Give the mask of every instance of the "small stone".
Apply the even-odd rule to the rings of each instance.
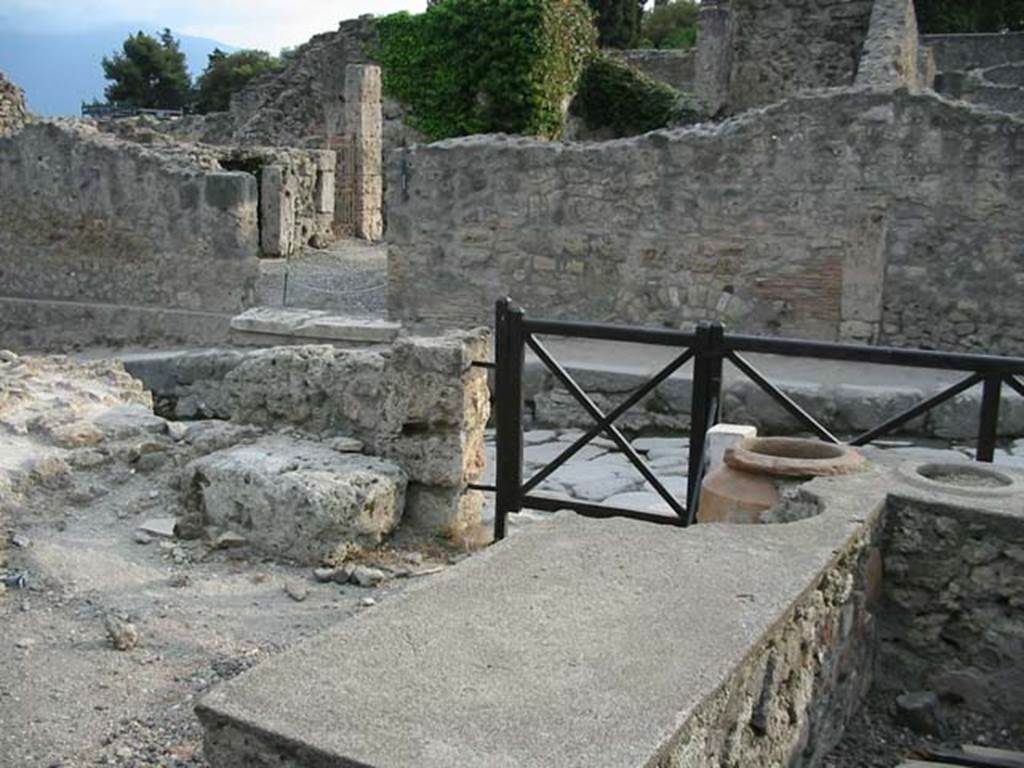
[[[360,600],[360,605],[364,607],[370,607],[376,605],[376,600],[371,597],[365,597]]]
[[[248,541],[244,536],[233,531],[225,531],[217,536],[213,543],[214,549],[225,549],[241,547],[247,545]]]
[[[180,573],[171,576],[169,580],[169,585],[173,588],[183,588],[189,585],[190,582],[190,578],[188,574]]]
[[[285,584],[284,589],[285,593],[296,602],[301,602],[305,601],[309,593],[308,587],[304,584],[300,582],[289,581]]]
[[[941,718],[939,711],[939,700],[937,695],[931,691],[906,693],[896,698],[896,711],[897,719],[912,730],[923,735],[941,736],[943,730]]]
[[[414,565],[418,565],[422,564],[424,558],[421,552],[406,552],[401,555],[401,559],[405,562]]]
[[[171,552],[171,557],[175,563],[181,565],[187,563],[189,559],[188,553],[182,547],[175,547]]]
[[[22,534],[14,534],[11,539],[11,543],[14,547],[23,549],[28,548],[31,544],[31,540],[26,536]]]
[[[320,583],[327,583],[334,580],[336,569],[332,568],[315,568],[313,571],[314,580]]]
[[[140,638],[140,633],[135,625],[118,617],[113,615],[109,615],[106,620],[106,631],[112,645],[116,650],[123,651],[127,651],[134,648],[138,645]]]
[[[167,431],[172,440],[179,441],[183,440],[188,429],[187,425],[181,422],[169,421],[167,424]]]
[[[363,587],[369,587],[376,586],[387,578],[387,574],[379,569],[361,565],[357,565],[352,572],[351,581]]]
[[[138,544],[143,545],[147,545],[151,543],[153,539],[150,535],[143,531],[137,530],[133,536],[133,541]]]
[[[15,641],[15,647],[22,649],[28,649],[32,647],[36,644],[36,640],[32,638],[22,638]]]
[[[334,450],[341,453],[362,453],[364,449],[364,444],[360,441],[356,439],[348,437],[337,437],[326,443]]]
[[[148,519],[138,526],[138,530],[151,536],[161,538],[173,538],[175,534],[176,517],[163,517]]]

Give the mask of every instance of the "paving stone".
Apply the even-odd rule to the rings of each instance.
[[[527,446],[524,452],[524,460],[527,464],[540,465],[547,464],[564,451],[567,446],[563,443],[553,442],[539,445]],[[588,445],[579,450],[573,457],[573,461],[587,460],[602,455],[608,451]]]

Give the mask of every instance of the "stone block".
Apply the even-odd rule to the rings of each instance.
[[[376,544],[399,523],[405,506],[406,474],[395,464],[372,457],[340,453],[313,442],[274,436],[214,453],[191,462],[184,470],[183,482],[185,510],[177,528],[183,536],[214,535],[228,531],[244,536],[252,547],[265,554],[313,564],[332,559],[350,543]]]
[[[403,526],[455,536],[480,523],[484,499],[482,492],[457,488],[437,487],[411,482],[408,487],[405,515],[402,522]]]

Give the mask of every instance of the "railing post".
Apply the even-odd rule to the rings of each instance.
[[[1002,376],[998,374],[991,374],[986,376],[983,382],[983,389],[979,429],[976,447],[976,461],[992,463],[994,457],[994,452],[998,430],[998,420],[1001,392]]]
[[[724,351],[724,331],[721,324],[702,322],[697,326],[694,347],[694,361],[691,403],[691,420],[687,486],[687,525],[696,521],[701,484],[706,464],[707,431],[717,421],[721,398],[722,366]]]
[[[505,537],[507,529],[507,514],[521,511],[522,468],[523,464],[522,408],[522,377],[525,353],[523,329],[523,310],[512,306],[510,298],[497,301],[495,321],[495,400],[497,432],[496,436],[495,509],[494,539],[499,540]]]

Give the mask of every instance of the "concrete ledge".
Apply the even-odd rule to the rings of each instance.
[[[738,765],[779,764],[789,754],[823,755],[869,680],[867,652],[863,565],[870,557],[870,535],[882,506],[885,469],[854,476],[816,480],[812,487],[828,501],[823,515],[788,525],[697,527],[685,530],[620,520],[596,521],[565,514],[521,529],[512,538],[212,691],[196,709],[206,731],[206,757],[215,768],[374,766],[393,768],[470,766],[623,768],[650,765],[711,766],[709,755],[733,752]],[[730,744],[729,721],[742,730],[756,720],[766,735],[751,745]]]

